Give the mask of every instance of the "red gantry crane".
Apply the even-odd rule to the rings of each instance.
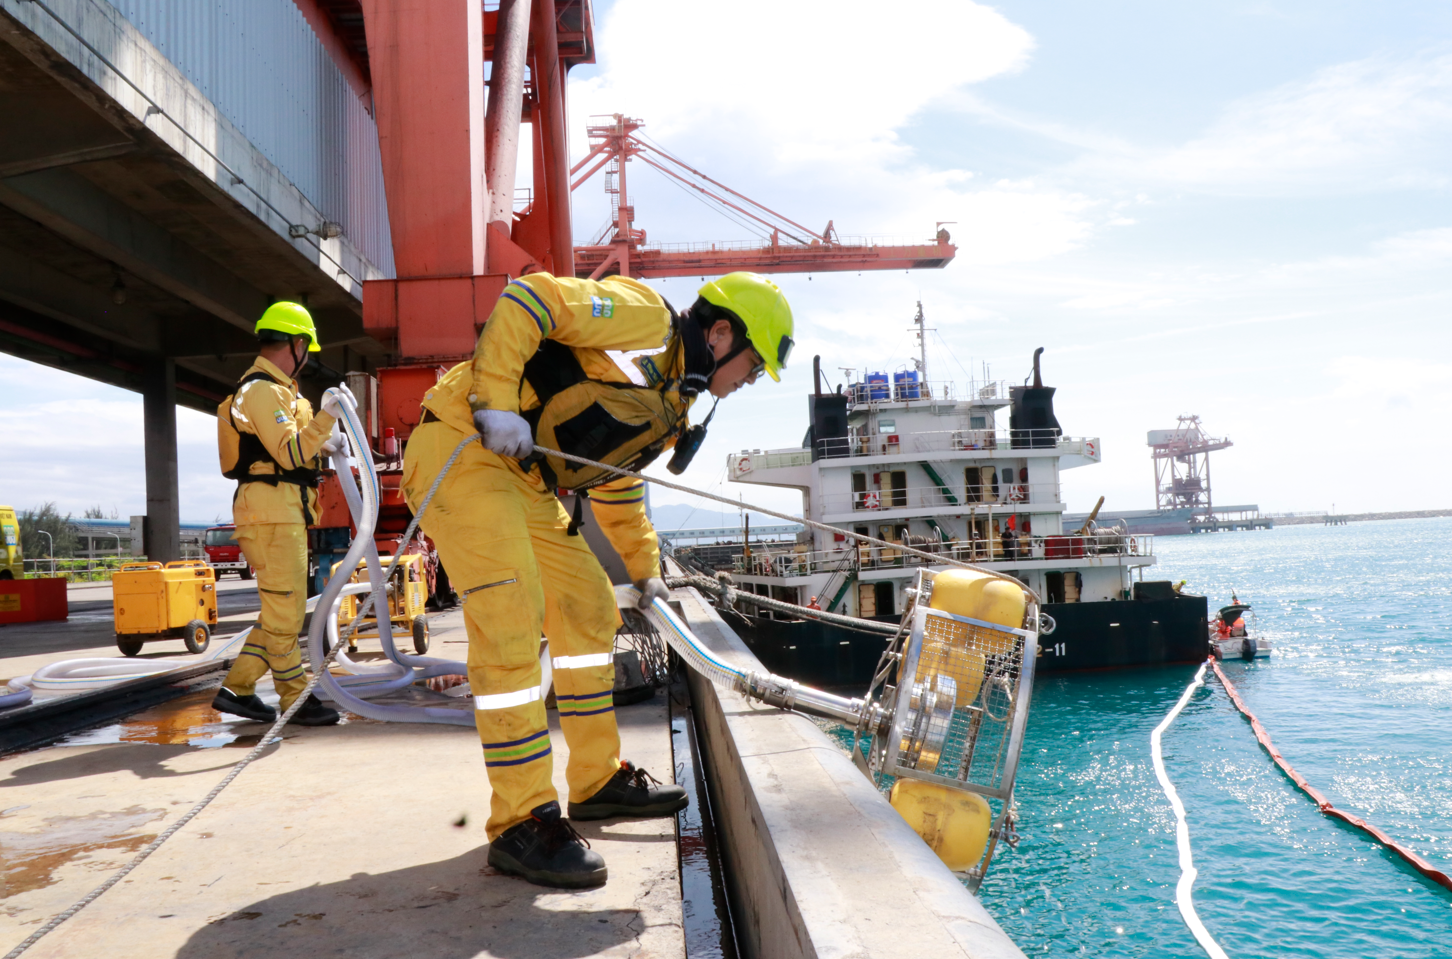
[[[1210,437],[1203,429],[1198,415],[1185,414],[1180,416],[1175,429],[1149,431],[1147,438],[1155,465],[1156,505],[1158,510],[1192,509],[1191,522],[1213,521],[1214,517],[1210,480],[1209,453],[1232,447],[1231,439]]]
[[[641,278],[723,274],[737,270],[767,273],[943,268],[957,252],[941,222],[934,240],[918,244],[877,245],[864,238],[847,243],[838,236],[831,220],[820,233],[774,211],[715,180],[638,133],[643,121],[618,114],[596,117],[587,129],[591,151],[570,169],[572,192],[605,168],[605,190],[611,201],[610,219],[589,244],[574,248],[575,275],[595,279],[613,273]],[[635,210],[627,195],[627,165],[636,158],[717,208],[722,214],[761,237],[758,241],[647,245],[645,230],[635,226]]]

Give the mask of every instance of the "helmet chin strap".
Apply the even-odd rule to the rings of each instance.
[[[292,378],[296,379],[301,370],[306,364],[308,357],[308,350],[310,343],[304,345],[303,355],[300,359],[297,354],[297,345],[296,341],[299,337],[289,337],[289,353],[294,362],[294,367],[290,374]]]

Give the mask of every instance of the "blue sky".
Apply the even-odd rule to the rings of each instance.
[[[1258,3],[1215,8],[1143,3],[977,5],[956,0],[910,4],[911,15],[886,18],[881,4],[745,0],[730,9],[650,0],[595,3],[601,63],[572,72],[572,146],[583,153],[585,115],[620,111],[644,119],[649,136],[746,194],[814,227],[832,219],[840,233],[930,237],[935,220],[947,220],[961,253],[945,271],[781,278],[797,315],[800,345],[783,384],[763,382],[723,404],[686,482],[796,510],[796,494],[723,484],[724,455],[733,449],[796,446],[803,432],[812,353],[822,353],[824,368],[893,369],[907,362],[912,340],[905,330],[919,298],[939,335],[929,376],[962,380],[987,361],[996,377],[1022,378],[1038,345],[1067,431],[1102,438],[1105,462],[1064,474],[1070,509],[1087,508],[1100,493],[1121,510],[1152,506],[1151,467],[1143,435],[1190,411],[1237,444],[1214,458],[1215,499],[1277,510],[1384,510],[1452,507],[1440,414],[1452,404],[1452,8],[1441,4]],[[0,408],[8,424],[0,501],[24,507],[49,498],[76,512],[95,502],[124,516],[142,506],[139,397],[0,357]],[[637,220],[655,242],[743,239],[748,235],[632,163]],[[210,419],[181,410],[183,517],[208,520],[228,511],[229,485],[216,476]],[[606,214],[598,178],[576,193],[576,235],[592,235]],[[689,303],[698,280],[659,283],[673,303]],[[658,490],[655,503],[687,502],[686,496]]]

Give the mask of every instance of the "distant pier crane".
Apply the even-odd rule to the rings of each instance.
[[[1233,446],[1229,438],[1214,438],[1205,433],[1198,415],[1185,414],[1178,417],[1178,426],[1170,430],[1150,430],[1147,435],[1147,443],[1151,448],[1155,471],[1156,509],[1163,511],[1188,508],[1192,510],[1190,523],[1214,521],[1211,487],[1209,453]]]
[[[639,133],[643,121],[615,114],[592,117],[587,129],[590,151],[570,169],[572,192],[604,168],[606,193],[610,200],[610,217],[588,244],[574,248],[574,270],[578,277],[595,279],[616,273],[639,278],[720,275],[737,269],[765,273],[788,273],[943,268],[957,253],[943,222],[938,223],[934,238],[917,242],[897,243],[839,236],[831,220],[820,233],[771,209],[703,173]],[[627,194],[627,164],[638,159],[689,194],[758,238],[746,241],[702,243],[647,244],[645,230],[635,225],[635,209]]]

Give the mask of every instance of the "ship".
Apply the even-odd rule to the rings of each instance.
[[[897,546],[988,568],[1018,579],[1037,593],[1055,628],[1041,638],[1037,674],[1200,661],[1207,655],[1207,599],[1181,593],[1167,581],[1144,580],[1145,570],[1155,565],[1154,534],[1132,534],[1124,525],[1065,525],[1060,472],[1101,462],[1099,438],[1064,435],[1054,412],[1055,388],[1042,385],[1041,348],[1033,354],[1032,373],[1020,386],[990,379],[970,382],[962,392],[950,381],[928,381],[926,331],[921,303],[915,319],[920,356],[892,374],[842,368],[847,382],[824,390],[820,356],[815,359],[806,436],[799,448],[744,451],[727,456],[727,476],[734,483],[795,489],[802,494],[802,515],[843,532],[806,528],[788,542],[715,545],[708,551],[676,550],[680,564],[708,574],[727,572],[734,589],[790,603],[807,610],[800,616],[735,599],[723,611],[758,658],[772,671],[819,686],[860,686],[870,680],[885,645],[883,636],[811,619],[812,608],[894,624],[902,613],[918,568],[947,569]],[[847,532],[877,537],[893,546],[862,545]]]

